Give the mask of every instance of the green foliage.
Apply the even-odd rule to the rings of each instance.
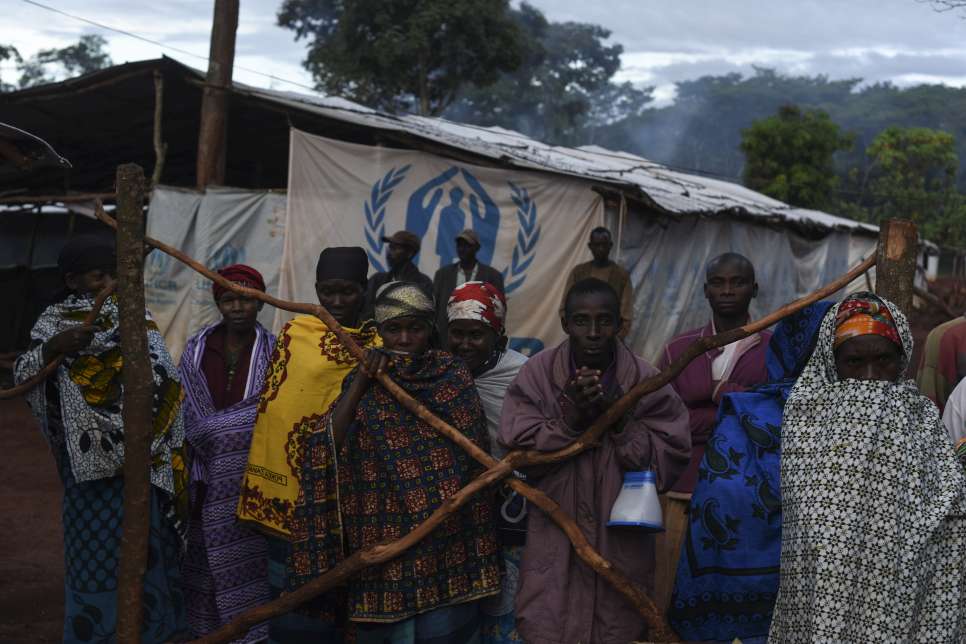
[[[756,121],[773,115],[784,105],[793,104],[805,109],[823,109],[848,130],[853,129],[840,121],[828,106],[847,101],[859,83],[860,79],[830,81],[827,77],[788,77],[766,68],[755,68],[754,75],[747,77],[735,73],[720,76],[707,76],[677,83],[677,95],[674,104],[661,108],[649,109],[640,114],[601,128],[595,134],[596,142],[604,147],[631,152],[676,167],[740,179],[746,159],[740,148],[742,130],[750,127]]]
[[[520,65],[523,47],[521,31],[510,15],[508,0],[298,0],[284,0],[278,14],[278,24],[295,31],[296,39],[306,38],[309,42],[308,55],[303,65],[313,74],[319,90],[390,111],[416,111],[425,115],[438,115],[454,101],[459,91],[466,86],[484,87],[495,82],[501,72],[513,71]]]
[[[15,46],[0,44],[0,64],[8,60],[12,60],[18,64],[22,63],[22,58]],[[3,82],[2,77],[0,77],[0,92],[12,91],[16,89],[14,85]]]
[[[892,126],[882,131],[866,149],[869,165],[868,179],[870,210],[877,221],[895,217],[911,219],[917,223],[926,237],[948,246],[963,246],[966,239],[966,205],[962,196],[956,191],[955,180],[959,164],[954,137],[946,132],[920,127],[904,128]]]
[[[524,35],[523,63],[513,72],[504,73],[494,85],[484,88],[468,88],[446,113],[447,117],[466,122],[517,130],[535,138],[555,144],[578,144],[588,137],[588,129],[641,113],[651,98],[651,90],[636,88],[631,83],[617,84],[610,81],[619,68],[623,47],[619,44],[605,44],[611,32],[597,25],[572,22],[549,22],[540,10],[524,2],[510,13]]]
[[[89,34],[81,37],[77,43],[66,47],[40,50],[29,59],[23,59],[15,47],[0,45],[0,61],[15,59],[20,75],[18,85],[20,89],[57,81],[64,78],[84,74],[113,65],[112,60],[105,50],[108,41],[98,35]],[[15,89],[12,85],[0,83],[0,91],[11,91]]]
[[[742,132],[741,149],[747,160],[744,170],[744,182],[746,186],[793,205],[816,209],[828,209],[834,202],[839,179],[836,174],[833,157],[837,151],[850,149],[852,145],[852,138],[842,134],[839,127],[831,121],[828,114],[820,110],[802,111],[797,107],[789,105],[780,108],[778,114],[755,122]]]

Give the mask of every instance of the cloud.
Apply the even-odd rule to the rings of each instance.
[[[44,0],[44,3],[63,11],[162,43],[168,47],[158,46],[27,4],[10,1],[17,9],[8,13],[0,24],[0,44],[14,44],[25,57],[40,49],[66,46],[75,42],[81,35],[95,33],[107,38],[109,54],[116,63],[155,58],[165,54],[198,69],[206,70],[212,17],[212,3],[193,0],[166,0],[161,3],[133,3],[116,0],[102,0],[92,3],[81,0]],[[311,75],[300,65],[304,55],[304,43],[296,43],[292,32],[276,26],[274,17],[281,0],[247,0],[242,2],[236,42],[235,80],[252,85],[302,91],[313,85]],[[278,82],[261,74],[266,74],[294,81],[299,85]],[[4,79],[15,75],[5,66]]]
[[[966,63],[966,12],[935,12],[928,2],[913,0],[750,0],[728,3],[717,0],[679,0],[674,3],[619,1],[588,3],[583,0],[529,0],[554,20],[574,20],[600,24],[612,30],[612,41],[621,43],[625,50],[618,79],[656,87],[655,102],[660,105],[670,102],[675,82],[712,74],[753,73],[753,66],[774,68],[782,73],[797,75],[826,75],[833,79],[862,77],[867,83],[889,81],[902,86],[924,82],[961,86]]]
[[[938,13],[922,0],[749,0],[727,3],[716,0],[678,0],[674,2],[642,2],[638,0],[528,0],[554,20],[597,23],[613,31],[612,41],[624,44],[625,53],[618,79],[655,87],[655,100],[661,105],[673,100],[675,82],[710,74],[752,73],[752,66],[770,67],[787,74],[825,74],[834,79],[860,77],[869,82],[890,81],[903,86],[920,82],[939,82],[961,86],[966,62],[966,12]],[[11,0],[0,23],[0,43],[12,44],[28,56],[39,49],[67,46],[86,33],[99,33],[108,39],[110,56],[117,62],[154,58],[164,53],[195,67],[205,69],[213,3],[194,0],[165,0],[159,3],[132,3],[125,0],[41,0],[62,10],[138,34],[194,54],[187,55],[91,26],[28,4]],[[244,83],[298,90],[303,88],[283,85],[245,69],[255,70],[312,86],[312,80],[301,64],[305,54],[305,42],[295,42],[293,32],[275,26],[275,15],[282,0],[245,0],[241,5],[235,78]],[[4,78],[12,76],[5,65]]]

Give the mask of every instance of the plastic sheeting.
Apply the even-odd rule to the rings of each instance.
[[[437,270],[456,261],[456,237],[462,229],[472,228],[482,240],[477,260],[504,272],[508,306],[507,326],[512,346],[528,354],[564,338],[559,321],[558,308],[570,269],[582,260],[581,253],[591,230],[603,222],[603,201],[585,181],[536,172],[479,167],[424,152],[367,146],[332,140],[292,130],[287,230],[280,297],[304,302],[314,300],[314,267],[322,247],[341,245],[361,246],[369,253],[371,273],[387,269],[383,236],[406,229],[423,239],[417,265],[431,279]],[[291,316],[281,311],[275,326]]]
[[[147,234],[180,249],[214,270],[235,263],[245,263],[259,270],[265,279],[268,292],[278,292],[280,261],[284,236],[285,195],[226,188],[209,188],[205,193],[162,187],[154,189],[148,215]],[[145,264],[146,304],[161,328],[170,351],[177,359],[191,334],[222,318],[212,298],[211,282],[179,262],[155,250],[148,257]],[[259,321],[268,327],[272,326],[275,310],[266,306],[259,315]]]
[[[635,289],[633,326],[627,341],[635,352],[654,362],[667,341],[682,331],[708,323],[710,312],[703,291],[705,265],[715,256],[728,250],[745,254],[756,265],[760,294],[752,304],[751,317],[758,317],[833,280],[875,249],[875,237],[838,231],[819,238],[802,236],[783,226],[765,226],[731,218],[694,216],[668,217],[633,210],[625,216],[620,232],[621,246],[620,261],[630,272]],[[209,189],[205,194],[161,187],[155,190],[149,213],[148,234],[178,247],[215,268],[239,261],[253,265],[264,274],[269,292],[278,293],[285,224],[285,195],[225,189]],[[533,262],[527,282],[539,276],[539,287],[510,295],[510,310],[530,316],[522,327],[535,329],[529,347],[548,345],[561,339],[556,312],[569,266],[591,259],[586,244],[590,229],[601,222],[600,207],[563,225],[548,226],[541,212],[542,242],[556,249],[552,258]],[[189,334],[220,318],[211,297],[210,282],[173,260],[154,251],[146,262],[147,301],[175,355],[179,355]],[[302,224],[288,230],[289,253],[300,258],[287,264],[299,286],[294,299],[315,302],[312,286],[316,254],[327,241],[333,245],[359,242],[333,231],[327,222],[341,216],[352,224],[364,216],[360,207],[347,211],[332,195],[326,200],[304,202]],[[424,240],[424,273],[440,265],[433,242]],[[297,166],[292,173],[304,172],[300,181],[319,187],[318,167]],[[277,328],[286,318],[267,306],[259,316],[263,324]],[[578,183],[568,194],[590,204],[596,197],[587,185]],[[605,221],[617,237],[618,217],[609,212]],[[565,208],[559,201],[543,201],[529,182],[535,201]],[[387,232],[403,227],[402,223],[389,219]],[[865,279],[853,281],[853,289],[866,288]],[[506,171],[505,177],[520,177],[520,171]]]
[[[629,270],[634,288],[634,321],[627,341],[636,352],[651,361],[656,361],[665,344],[676,335],[686,330],[705,325],[710,319],[710,310],[703,292],[706,264],[724,251],[742,253],[754,263],[760,291],[751,306],[751,318],[757,318],[834,280],[874,249],[876,238],[835,231],[820,239],[807,239],[786,228],[755,225],[733,219],[686,216],[671,219],[632,212],[623,218],[620,264]],[[608,213],[608,225],[617,233],[618,216]],[[865,280],[856,280],[855,286],[865,288]]]

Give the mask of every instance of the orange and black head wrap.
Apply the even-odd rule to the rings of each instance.
[[[835,349],[850,338],[866,335],[879,335],[888,339],[901,348],[902,344],[895,322],[889,310],[877,297],[870,293],[860,293],[849,297],[840,305],[836,318],[836,327],[834,341]]]

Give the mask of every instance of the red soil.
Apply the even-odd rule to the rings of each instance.
[[[61,487],[52,456],[35,422],[23,400],[0,401],[0,453],[4,457],[0,466],[0,642],[22,644],[56,643],[61,641],[63,613],[63,556],[61,514]]]

